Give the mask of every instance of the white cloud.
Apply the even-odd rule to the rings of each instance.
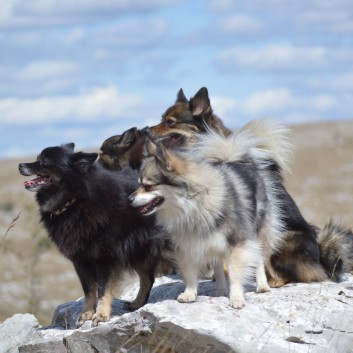
[[[75,66],[81,70],[94,65],[90,72],[96,76],[103,67],[97,65],[97,60],[107,63],[115,61],[114,66],[118,68],[139,58],[143,53],[153,51],[166,37],[170,30],[168,21],[159,17],[144,17],[139,19],[131,18],[120,21],[108,21],[99,26],[87,26],[70,28],[63,30],[59,28],[48,30],[26,30],[10,31],[6,34],[0,30],[0,46],[6,55],[6,64],[10,67],[19,63],[20,67],[15,70],[23,72],[25,65],[35,65],[35,69],[43,65],[52,67],[62,65],[67,72]],[[163,57],[163,53],[159,53],[159,57]]]
[[[3,54],[0,60],[0,96],[16,97],[20,96],[33,97],[64,94],[68,92],[78,91],[83,87],[102,85],[121,84],[130,68],[137,65],[137,70],[144,68],[150,73],[153,69],[160,71],[160,63],[146,61],[146,54],[153,53],[168,32],[168,23],[164,19],[153,17],[144,17],[139,19],[131,18],[121,21],[106,22],[102,25],[91,28],[89,26],[69,28],[68,29],[0,31],[0,45]],[[156,55],[161,63],[165,58],[165,52],[159,51]],[[170,68],[174,61],[169,61],[166,69]]]
[[[263,29],[263,26],[261,22],[253,16],[235,14],[237,15],[233,15],[227,16],[220,21],[218,25],[217,25],[222,32],[233,34],[236,33],[257,33]]]
[[[262,118],[267,116],[282,120],[293,122],[297,119],[310,121],[312,119],[324,119],[326,113],[337,108],[339,104],[338,100],[335,96],[326,94],[313,94],[309,96],[298,95],[286,88],[280,88],[276,89],[270,89],[256,92],[242,99],[221,97],[211,97],[211,101],[215,114],[225,121],[226,125],[233,126],[245,120]]]
[[[337,98],[329,94],[318,94],[313,97],[311,101],[312,106],[314,110],[319,111],[325,111],[329,110],[333,108],[337,105]]]
[[[259,117],[270,114],[276,114],[294,106],[297,104],[298,98],[294,97],[292,93],[287,89],[283,88],[272,89],[256,92],[241,100],[239,99],[220,97],[215,97],[211,99],[211,103],[214,109],[215,113],[221,117],[229,115],[236,115],[237,112],[244,116],[255,117]]]
[[[210,10],[213,11],[225,12],[234,10],[235,4],[236,6],[236,1],[232,0],[211,0],[209,6]]]
[[[291,92],[287,89],[271,89],[260,92],[256,92],[243,101],[242,107],[242,111],[246,114],[253,116],[270,114],[274,114],[280,112],[284,109],[293,107],[296,103],[296,99]]]
[[[72,62],[64,61],[55,61],[43,60],[41,61],[35,61],[30,63],[26,66],[16,75],[18,79],[23,80],[35,81],[40,80],[44,80],[63,76],[67,76],[72,75],[76,73],[78,68],[76,64]]]
[[[4,124],[25,124],[29,125],[33,124],[64,121],[68,122],[79,121],[83,122],[109,118],[114,118],[118,119],[129,115],[131,109],[141,104],[141,99],[135,95],[124,95],[114,86],[102,88],[98,88],[72,96],[53,96],[29,99],[13,98],[8,98],[0,99],[0,110],[1,122]]]
[[[233,13],[253,16],[258,18],[267,19],[268,27],[272,28],[272,31],[266,31],[272,35],[280,36],[284,33],[290,33],[294,30],[299,33],[305,33],[309,31],[312,33],[353,33],[353,24],[352,20],[353,12],[353,3],[349,0],[337,0],[327,1],[319,0],[303,1],[289,0],[285,1],[281,0],[267,0],[266,3],[256,0],[238,1],[240,0],[212,0],[209,5],[210,11],[228,15]]]
[[[55,0],[31,0],[30,3],[26,1],[13,1],[15,12],[20,14],[24,13],[38,15],[49,15],[56,14],[61,15],[73,13],[79,13],[89,12],[94,13],[99,12],[126,11],[130,12],[132,11],[136,12],[137,11],[142,12],[148,10],[157,6],[170,4],[176,2],[169,0],[153,0],[147,2],[143,0],[78,0],[74,1],[70,0],[62,0],[59,2]]]
[[[215,96],[216,97],[211,97],[211,104],[214,111],[217,116],[221,117],[221,118],[226,116],[237,109],[239,108],[240,102],[238,99]]]
[[[257,71],[263,71],[272,70],[276,71],[287,70],[305,70],[314,69],[312,70],[324,69],[328,67],[330,60],[333,60],[329,54],[328,48],[321,46],[312,47],[306,46],[297,46],[290,44],[272,44],[259,48],[237,47],[225,50],[218,55],[217,62],[223,67],[236,70],[245,70],[249,69]]]
[[[105,19],[120,17],[127,13],[144,13],[152,10],[160,6],[166,6],[174,3],[178,0],[153,0],[149,1],[139,0],[78,0],[74,1],[68,0],[63,0],[59,1],[53,0],[33,0],[29,1],[21,0],[7,0],[0,2],[0,28],[19,28],[51,26],[62,25],[70,25],[82,23],[93,23]]]
[[[301,27],[310,28],[324,32],[328,32],[345,33],[353,32],[353,24],[352,19],[353,7],[347,8],[341,7],[341,9],[338,5],[333,8],[317,9],[311,9],[308,11],[304,11],[298,16],[297,21],[297,27],[299,27],[299,22]]]
[[[353,71],[351,72],[349,72],[343,75],[338,75],[334,78],[330,84],[330,88],[331,87],[336,90],[349,91],[353,91]]]
[[[127,22],[120,23],[105,27],[95,32],[92,36],[92,41],[95,45],[100,47],[105,46],[112,48],[116,46],[132,47],[147,47],[154,44],[162,35],[166,33],[168,26],[167,22],[163,19],[159,18],[150,18],[142,20],[131,20]]]

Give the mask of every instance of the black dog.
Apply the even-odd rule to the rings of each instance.
[[[138,188],[138,172],[127,167],[119,173],[106,170],[96,161],[98,153],[74,152],[74,143],[59,146],[46,148],[42,151],[35,162],[18,164],[20,173],[27,176],[36,175],[35,179],[25,182],[25,189],[36,192],[36,199],[39,204],[41,219],[47,230],[50,238],[58,247],[62,254],[72,261],[80,280],[85,296],[85,306],[77,321],[77,325],[81,325],[87,320],[92,319],[94,325],[109,320],[114,288],[118,281],[126,270],[136,270],[140,279],[140,289],[135,301],[126,304],[126,309],[133,310],[141,307],[148,299],[151,288],[154,282],[156,267],[159,263],[168,245],[155,226],[153,217],[142,217],[137,210],[129,206],[128,196]],[[97,291],[99,300],[96,306]]]

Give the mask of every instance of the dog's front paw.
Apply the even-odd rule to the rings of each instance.
[[[94,310],[88,310],[90,311],[82,312],[80,315],[75,324],[77,328],[82,326],[85,322],[92,319],[94,315]]]
[[[256,289],[256,293],[263,293],[268,292],[270,291],[270,287],[266,284],[261,284],[263,285],[258,285]]]
[[[270,287],[273,288],[279,288],[287,284],[289,282],[282,278],[273,279],[275,278],[270,278],[268,282]]]
[[[109,321],[110,317],[110,315],[109,314],[99,313],[98,312],[93,316],[92,321],[92,326],[97,326],[100,322],[104,322]]]
[[[244,307],[246,303],[244,299],[236,298],[232,299],[230,299],[230,303],[231,307],[235,308],[236,309],[240,309]]]
[[[197,295],[195,293],[187,291],[184,292],[178,296],[177,300],[179,301],[177,302],[186,303],[195,302],[197,298]]]

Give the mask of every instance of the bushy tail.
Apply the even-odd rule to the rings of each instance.
[[[321,230],[318,230],[317,240],[320,248],[320,260],[329,278],[335,281],[340,282],[345,279],[345,273],[349,272],[353,273],[353,235],[352,230],[344,227],[336,223],[331,219]]]
[[[195,152],[200,156],[211,162],[237,162],[242,161],[248,156],[264,167],[266,167],[274,162],[283,170],[288,170],[288,157],[290,153],[291,146],[288,140],[288,129],[278,122],[267,119],[256,120],[250,122],[240,129],[235,131],[230,135],[226,137],[210,130],[208,134],[201,135],[199,140],[195,147]]]

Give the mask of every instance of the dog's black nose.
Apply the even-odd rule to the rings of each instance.
[[[21,163],[18,165],[18,169],[20,173],[22,172],[23,168],[24,168],[23,163]]]

